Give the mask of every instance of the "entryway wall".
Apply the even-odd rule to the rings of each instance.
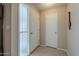
[[[5,56],[10,56],[11,54],[11,4],[10,3],[8,4],[4,4],[4,19],[3,32],[3,45]]]
[[[45,20],[46,22],[45,18],[45,14],[46,15],[50,14],[49,15],[52,13],[56,13],[54,12],[58,13],[58,48],[65,49],[66,49],[66,45],[67,31],[67,24],[66,26],[67,22],[66,24],[67,20],[66,17],[67,19],[66,10],[66,5],[62,5],[64,6],[57,6],[51,7],[47,9],[41,11],[41,20],[40,18],[41,22],[41,45],[45,45],[45,38],[46,40],[45,35],[46,31],[45,33],[46,29],[45,30],[46,26],[45,28],[46,25]]]
[[[72,27],[71,25],[71,29],[70,31],[68,27],[67,29],[67,47],[68,55],[71,56],[79,56],[79,45],[78,47],[79,43],[79,3],[69,3],[67,7],[67,13],[70,12],[71,12],[71,21]]]

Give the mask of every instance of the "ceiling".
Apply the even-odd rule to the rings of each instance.
[[[35,5],[36,5],[38,9],[42,10],[46,9],[50,7],[56,6],[65,5],[67,3],[35,3]]]

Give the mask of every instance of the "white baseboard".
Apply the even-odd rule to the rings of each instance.
[[[29,56],[41,45],[37,45],[32,51],[30,51],[29,55],[27,56]]]
[[[39,46],[46,47],[46,45],[45,45],[41,45]]]
[[[66,52],[68,56],[71,56],[70,52],[66,49]]]
[[[68,50],[66,49],[57,48],[57,49],[65,51],[67,54],[67,56],[71,56]]]
[[[58,48],[56,49],[66,51],[66,49]]]
[[[58,48],[56,49],[62,50],[66,52],[68,56],[72,56],[71,55],[67,49],[64,49]]]
[[[62,50],[66,52],[68,56],[71,56],[68,50],[67,49],[57,48],[58,50]],[[45,47],[47,46],[45,45],[39,45]]]

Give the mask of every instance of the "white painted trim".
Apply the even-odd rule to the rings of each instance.
[[[68,56],[72,56],[71,55],[68,49],[64,49],[58,48],[56,49],[62,50],[66,52]]]
[[[66,52],[68,57],[69,55],[70,57],[70,54],[68,50],[67,49],[57,48],[58,50],[62,50]]]
[[[56,49],[66,51],[66,49],[58,48]]]
[[[38,45],[31,51],[30,52],[27,56],[29,56],[41,45]]]
[[[66,52],[68,56],[71,56],[68,50],[67,49],[57,48],[58,50],[62,50]],[[45,45],[41,45],[39,46],[46,47],[46,45]]]
[[[72,56],[71,55],[68,49],[66,49],[66,52],[68,56]]]
[[[46,45],[45,45],[41,45],[39,46],[46,47]]]

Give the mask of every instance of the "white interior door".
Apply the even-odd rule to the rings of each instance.
[[[46,46],[48,46],[52,47],[57,48],[57,45],[58,41],[57,43],[58,39],[57,26],[58,25],[57,22],[58,18],[57,20],[57,13],[54,13],[46,15]]]
[[[29,23],[30,27],[30,32],[29,30],[30,34],[30,52],[32,52],[39,44],[39,15],[37,11],[31,8],[30,9],[30,19]]]

